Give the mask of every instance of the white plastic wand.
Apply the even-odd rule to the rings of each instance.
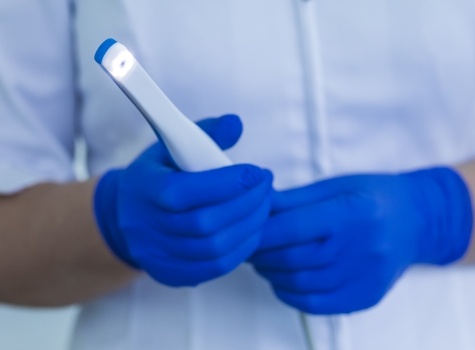
[[[94,57],[96,61],[107,73],[144,116],[156,134],[165,144],[175,162],[180,169],[186,171],[203,171],[231,165],[232,163],[214,141],[194,123],[182,114],[155,83],[126,47],[113,39],[107,39],[99,47]]]

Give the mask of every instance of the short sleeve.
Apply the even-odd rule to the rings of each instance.
[[[0,2],[0,193],[9,194],[42,182],[65,182],[74,179],[73,160],[75,131],[76,97],[74,85],[74,72],[72,20],[72,7],[69,0],[16,0]]]

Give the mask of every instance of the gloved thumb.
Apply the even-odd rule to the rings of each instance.
[[[197,125],[211,137],[218,145],[221,149],[225,150],[230,148],[236,144],[242,134],[243,126],[240,118],[236,115],[229,114],[216,118],[208,118],[197,122]]]

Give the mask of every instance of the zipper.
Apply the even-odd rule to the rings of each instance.
[[[319,178],[331,175],[331,167],[329,159],[328,120],[326,112],[325,96],[323,90],[323,67],[320,49],[320,42],[317,16],[317,0],[293,0],[298,34],[298,42],[302,65],[306,116],[309,127],[310,151],[312,171],[315,178]],[[325,319],[327,338],[328,350],[338,350],[342,349],[339,339],[341,331],[342,321],[341,316],[330,316]],[[309,319],[304,313],[300,313],[301,324],[308,350],[323,350],[323,346],[319,340],[314,338],[310,330]]]

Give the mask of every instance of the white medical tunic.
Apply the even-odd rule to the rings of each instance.
[[[126,165],[155,139],[145,121],[92,59],[97,46],[110,36],[127,45],[162,88],[187,116],[196,119],[228,113],[239,113],[244,123],[244,136],[230,154],[233,161],[254,163],[273,170],[277,188],[295,187],[333,175],[352,172],[399,171],[439,164],[454,164],[475,157],[475,2],[471,0],[358,0],[107,0],[17,0],[0,2],[0,190],[7,194],[44,181],[64,182],[73,180],[74,139],[79,136],[87,140],[89,173],[96,176],[113,167]],[[297,312],[276,300],[267,284],[245,264],[227,276],[194,288],[167,288],[143,276],[125,288],[85,304],[72,341],[72,350],[175,350],[305,350],[304,334]],[[451,267],[447,268],[415,268],[408,272],[377,307],[354,315],[309,318],[310,331],[317,350],[473,350],[475,346],[475,269]]]

